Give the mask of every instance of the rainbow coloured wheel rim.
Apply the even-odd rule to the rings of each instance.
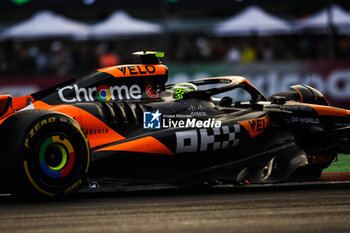
[[[69,174],[73,167],[75,162],[75,154],[74,149],[72,145],[67,138],[62,137],[58,136],[51,136],[44,141],[41,145],[39,151],[39,156],[40,166],[43,172],[50,177],[55,179],[62,178]]]

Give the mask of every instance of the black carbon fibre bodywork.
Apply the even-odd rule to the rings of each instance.
[[[166,85],[168,71],[166,66],[159,64],[144,64],[109,67],[73,79],[25,97],[13,98],[2,96],[0,103],[5,110],[1,119],[0,131],[14,127],[6,125],[11,117],[24,110],[57,112],[69,117],[75,126],[81,129],[81,135],[86,136],[86,145],[91,155],[84,184],[93,189],[122,186],[156,184],[181,186],[186,185],[210,184],[220,182],[239,184],[253,183],[258,184],[267,184],[319,178],[323,169],[332,164],[338,153],[350,153],[350,110],[330,107],[323,95],[314,88],[304,85],[291,86],[295,91],[278,93],[267,98],[243,77],[233,76],[207,78],[190,81],[191,85],[196,85],[200,89],[184,93],[182,98],[173,98],[173,84]],[[247,101],[237,101],[227,93],[236,89],[240,90],[251,98]],[[47,168],[49,175],[57,169],[65,169],[64,161],[61,167],[56,164]],[[49,156],[43,148],[41,161],[44,165]],[[47,121],[39,121],[32,130],[40,129]],[[82,183],[74,183],[65,191],[77,188]],[[33,180],[34,187],[43,194],[48,192],[37,187]],[[1,133],[2,142],[6,142],[6,134]],[[42,174],[42,168],[38,165],[38,171]],[[218,97],[221,93],[228,96]],[[201,88],[207,85],[211,88]],[[21,116],[27,115],[22,112]]]
[[[146,184],[155,183],[184,185],[195,184],[202,182],[218,181],[236,183],[248,182],[253,183],[274,183],[317,178],[321,173],[334,159],[338,153],[342,152],[342,146],[349,136],[349,129],[337,128],[341,133],[332,130],[336,124],[347,124],[347,119],[340,117],[319,116],[315,110],[306,106],[300,107],[299,103],[273,104],[266,102],[239,103],[237,107],[223,107],[216,105],[211,101],[200,100],[193,98],[169,101],[159,101],[152,103],[98,103],[88,107],[78,106],[105,120],[109,126],[128,138],[123,143],[150,136],[154,137],[172,151],[175,152],[175,156],[119,151],[97,151],[92,153],[93,162],[89,178],[95,182],[102,181],[108,177],[116,182],[126,182],[130,184]],[[142,112],[159,110],[162,114],[175,115],[191,115],[192,111],[187,106],[201,107],[206,109],[206,116],[198,119],[204,120],[214,118],[223,122],[216,135],[213,128],[169,128],[157,130],[142,129]],[[251,122],[262,118],[271,118],[270,124],[267,128],[261,127],[262,133],[253,138],[239,122],[246,121]],[[178,135],[182,132],[190,133],[192,138],[196,138],[197,142],[196,148],[190,152],[184,152],[179,149]],[[227,141],[230,136],[224,133],[226,128],[230,132],[235,131],[236,146],[231,140],[224,149],[222,144]],[[213,136],[214,142],[209,144],[202,150],[203,138]],[[125,108],[126,115],[116,121],[114,117],[121,108]],[[317,122],[295,122],[296,118],[317,119]],[[323,158],[321,162],[315,162],[315,156]],[[173,121],[183,119],[174,117]],[[220,143],[216,149],[214,143]]]

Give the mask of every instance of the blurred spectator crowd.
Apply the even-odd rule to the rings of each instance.
[[[177,35],[164,38],[156,38],[128,39],[112,41],[35,41],[24,41],[20,42],[10,41],[0,41],[0,75],[35,75],[46,74],[62,76],[71,75],[87,72],[100,67],[139,62],[138,57],[132,56],[132,52],[142,50],[164,50],[167,55],[165,63],[169,64],[174,63],[179,64],[184,63],[188,64],[212,62],[240,64],[259,62],[307,61],[329,60],[329,40],[328,36],[298,35],[263,37],[249,37],[225,38],[186,36],[181,37]],[[350,37],[334,37],[334,52],[336,60],[350,60]]]

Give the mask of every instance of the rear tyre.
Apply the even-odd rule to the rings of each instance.
[[[33,111],[25,111],[17,113],[5,121],[2,126],[1,132],[8,132],[7,136],[1,141],[6,142],[5,149],[5,169],[8,179],[8,186],[11,193],[17,196],[24,197],[61,197],[68,196],[79,188],[83,181],[88,171],[90,160],[90,152],[88,142],[78,123],[68,116],[56,112],[41,110],[35,110]]]

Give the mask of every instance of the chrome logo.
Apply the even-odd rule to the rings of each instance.
[[[111,98],[111,92],[107,85],[102,85],[97,88],[97,98],[102,101],[109,101]]]
[[[142,99],[142,94],[140,86],[134,84],[130,86],[124,85],[120,85],[110,86],[102,85],[97,88],[95,87],[87,87],[89,88],[80,87],[76,84],[63,87],[58,90],[58,95],[60,99],[64,102],[71,103],[77,102],[94,101],[97,99],[102,101],[130,99]]]

